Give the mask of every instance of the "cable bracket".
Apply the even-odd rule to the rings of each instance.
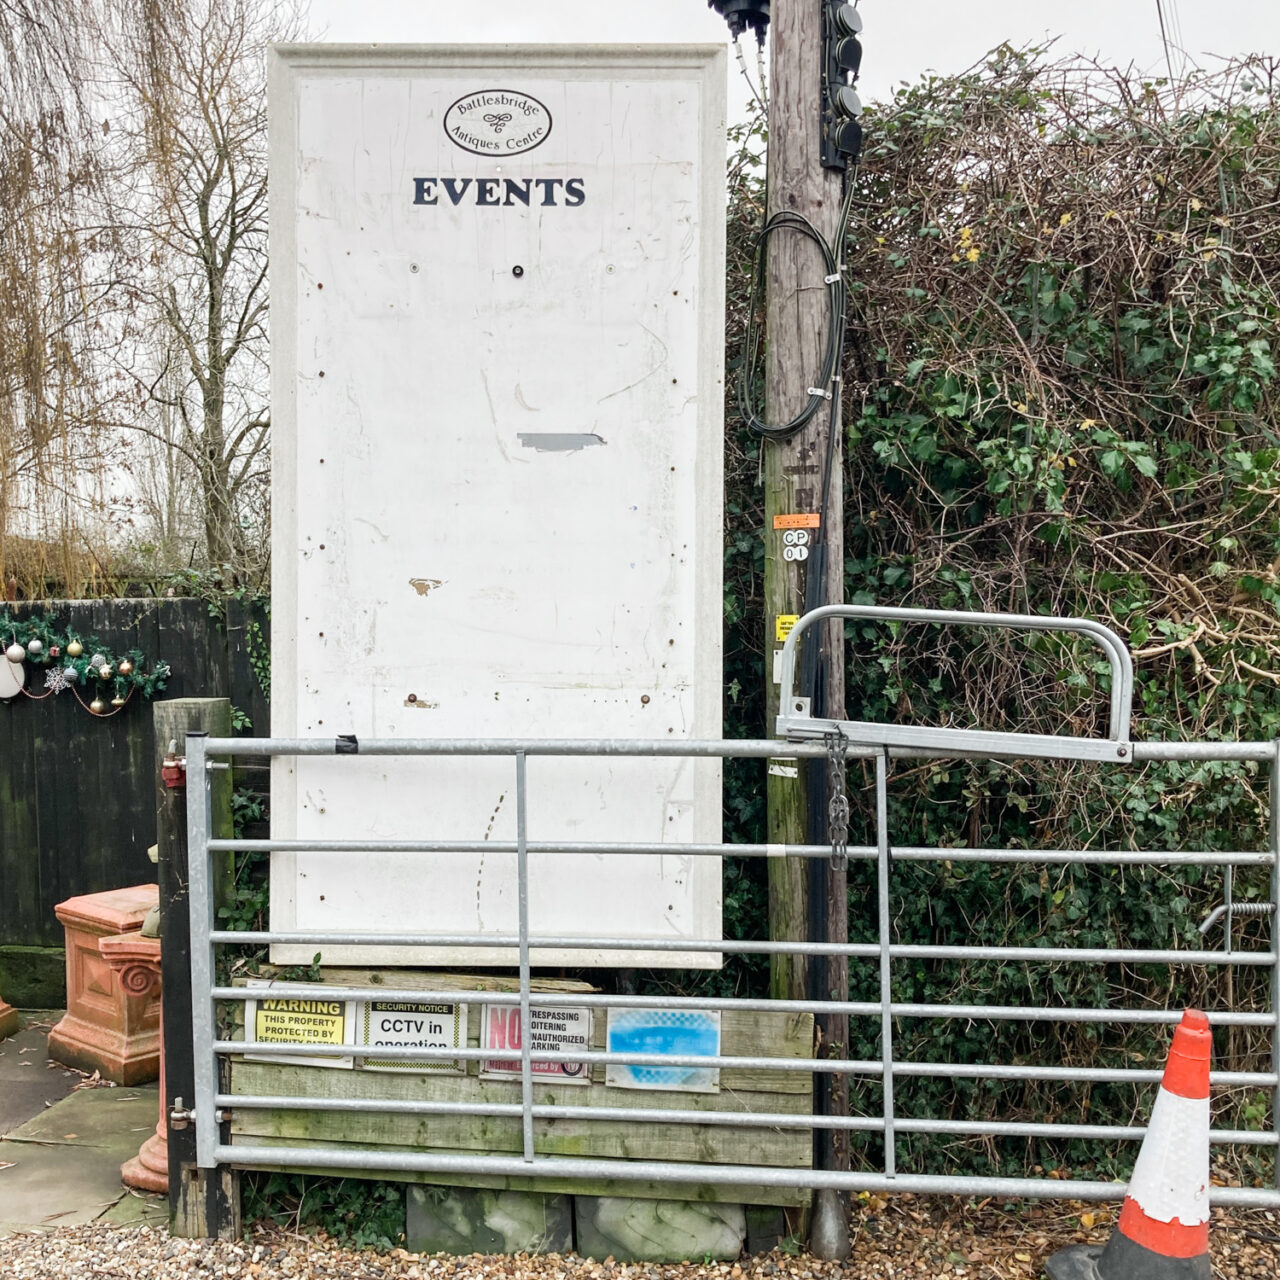
[[[833,398],[831,390],[815,387],[809,387],[806,392],[811,396],[815,396],[820,397],[829,401]]]

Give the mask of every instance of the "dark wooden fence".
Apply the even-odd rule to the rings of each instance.
[[[13,951],[61,945],[63,937],[53,906],[69,897],[156,879],[146,851],[156,839],[152,704],[136,696],[120,714],[98,720],[66,692],[39,702],[23,697],[0,703],[0,952],[10,952],[9,965],[0,953],[0,978],[13,964]],[[264,662],[269,634],[265,609],[230,598],[216,617],[207,602],[196,598],[28,602],[9,606],[18,617],[44,612],[118,653],[136,645],[151,661],[159,657],[170,663],[173,673],[161,698],[225,696],[253,722],[251,732],[268,733],[268,702],[253,667]]]

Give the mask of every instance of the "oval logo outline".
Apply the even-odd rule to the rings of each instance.
[[[469,92],[451,103],[444,114],[442,125],[447,137],[459,148],[473,154],[488,157],[514,156],[526,153],[543,144],[553,130],[553,117],[546,105],[526,92],[507,89],[482,89]],[[543,126],[534,141],[529,142],[529,130],[539,123]],[[473,142],[492,143],[492,147],[469,145]],[[464,124],[470,129],[470,133],[458,136]]]

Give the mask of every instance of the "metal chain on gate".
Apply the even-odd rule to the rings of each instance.
[[[828,832],[831,845],[830,866],[836,870],[847,869],[847,847],[850,805],[845,789],[847,740],[841,732],[823,734],[827,752]]]

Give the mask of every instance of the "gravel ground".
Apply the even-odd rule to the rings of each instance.
[[[325,1236],[300,1236],[273,1230],[253,1230],[245,1242],[234,1244],[176,1240],[150,1228],[85,1227],[21,1234],[0,1240],[0,1274],[7,1280],[62,1280],[67,1277],[101,1280],[193,1280],[197,1277],[284,1277],[348,1280],[722,1280],[931,1280],[961,1276],[975,1280],[1025,1280],[1042,1275],[1043,1260],[1056,1249],[1072,1242],[1105,1240],[1114,1211],[1067,1203],[1012,1209],[908,1196],[861,1198],[853,1213],[854,1256],[847,1264],[821,1263],[803,1254],[765,1253],[732,1264],[628,1265],[557,1255],[538,1257],[428,1257],[395,1250],[386,1254],[350,1251]],[[1280,1227],[1275,1214],[1261,1211],[1228,1216],[1216,1212],[1211,1245],[1215,1280],[1274,1280],[1280,1273]]]

